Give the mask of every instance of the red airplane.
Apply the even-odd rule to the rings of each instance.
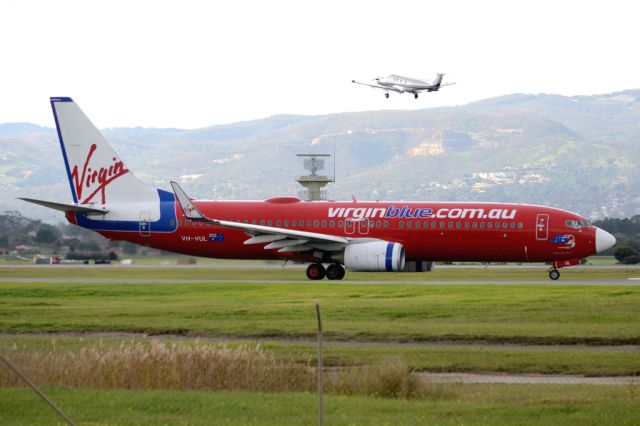
[[[310,279],[342,280],[346,268],[353,271],[429,271],[434,261],[529,262],[550,262],[549,278],[559,279],[559,268],[578,264],[581,259],[612,247],[616,240],[611,234],[592,225],[581,215],[550,207],[524,204],[441,202],[361,202],[303,201],[295,197],[276,197],[261,201],[203,201],[190,199],[176,182],[171,182],[173,193],[148,186],[138,180],[71,98],[58,97],[50,99],[74,203],[60,203],[27,198],[23,200],[65,212],[69,222],[97,232],[111,240],[123,240],[164,250],[196,256],[232,259],[281,259],[310,263],[305,274]]]

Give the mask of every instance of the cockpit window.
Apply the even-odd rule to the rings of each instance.
[[[588,226],[591,226],[590,222],[586,221],[572,220],[567,220],[564,224],[568,227],[577,229]]]

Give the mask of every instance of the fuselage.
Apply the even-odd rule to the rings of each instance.
[[[55,119],[73,203],[65,203],[23,198],[28,202],[63,211],[70,222],[97,232],[112,240],[124,240],[169,251],[199,256],[233,259],[290,259],[310,263],[305,274],[310,279],[343,279],[346,270],[380,272],[424,270],[425,263],[428,271],[433,261],[485,261],[552,262],[551,279],[559,278],[557,268],[577,264],[578,260],[611,247],[616,239],[605,231],[588,225],[586,220],[577,214],[544,206],[496,203],[392,202],[307,202],[294,197],[276,197],[263,201],[197,201],[190,198],[177,182],[171,182],[173,193],[149,186],[139,181],[70,97],[58,97],[50,100]],[[437,74],[433,89],[440,86],[443,74]],[[409,79],[392,75],[397,82],[410,83]]]
[[[406,77],[398,75],[393,74],[382,78],[377,79],[378,83],[382,86],[389,87],[395,87],[404,89],[409,90],[426,90],[434,86],[432,83],[423,80]]]
[[[354,238],[368,238],[400,243],[404,246],[407,261],[496,261],[545,262],[584,258],[596,253],[596,228],[588,225],[584,218],[571,212],[544,206],[497,203],[418,202],[306,202],[293,197],[278,197],[264,201],[193,201],[205,215],[222,220]],[[186,219],[176,202],[170,199],[171,206],[165,206],[174,213],[168,222],[173,222],[173,229],[154,230],[154,224],[141,224],[138,230],[101,230],[99,226],[89,227],[111,239],[128,241],[170,251],[199,256],[234,259],[288,259],[309,260],[312,253],[281,253],[276,250],[264,250],[265,244],[245,245],[248,235],[242,231]],[[78,223],[74,213],[66,215],[74,223]]]

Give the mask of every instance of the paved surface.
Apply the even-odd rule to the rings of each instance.
[[[574,385],[578,384],[593,385],[640,385],[640,377],[636,376],[604,377],[590,377],[558,375],[529,375],[507,374],[480,374],[458,373],[418,373],[421,378],[430,383],[451,383],[474,384],[551,384]]]
[[[343,285],[378,285],[382,284],[415,285],[435,285],[439,286],[450,285],[530,285],[555,286],[565,285],[578,286],[640,286],[640,278],[596,280],[564,280],[552,281],[548,279],[532,280],[489,280],[485,279],[477,280],[433,280],[417,281],[409,280],[405,281],[399,280],[364,280],[360,281],[354,280],[330,281],[326,280],[318,281],[310,281],[305,278],[285,280],[249,280],[231,279],[197,278],[182,279],[178,278],[62,278],[36,278],[14,277],[0,277],[0,282],[21,282],[28,283],[45,282],[58,283],[62,282],[75,283],[109,283],[132,284],[157,283],[263,283],[299,283],[309,285],[325,284],[329,283]]]

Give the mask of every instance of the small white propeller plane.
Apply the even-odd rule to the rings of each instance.
[[[378,89],[381,89],[385,91],[385,98],[389,98],[389,91],[393,91],[401,94],[404,93],[412,93],[417,100],[418,94],[422,92],[431,92],[438,91],[441,87],[456,84],[454,83],[442,83],[444,73],[438,73],[432,82],[420,79],[406,77],[394,74],[389,75],[385,77],[378,77],[370,83],[362,83],[352,79],[352,83],[363,85]]]

